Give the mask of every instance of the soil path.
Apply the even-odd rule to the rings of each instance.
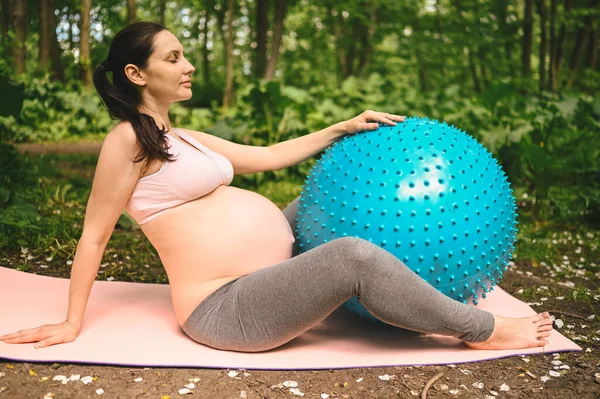
[[[92,142],[59,143],[22,143],[14,144],[18,152],[23,153],[41,154],[46,153],[76,153],[99,154],[101,149],[102,141],[96,141]]]

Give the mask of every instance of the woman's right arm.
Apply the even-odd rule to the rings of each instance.
[[[10,343],[40,342],[36,347],[42,347],[60,343],[73,341],[80,332],[84,315],[92,285],[95,281],[104,250],[111,236],[117,221],[123,211],[139,177],[142,162],[132,163],[139,150],[134,130],[129,122],[121,122],[114,127],[104,140],[100,153],[87,205],[82,234],[78,243],[71,271],[68,309],[66,321],[58,324],[45,325],[35,328],[20,331],[0,337],[0,340]]]

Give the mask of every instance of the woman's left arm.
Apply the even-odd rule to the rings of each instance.
[[[379,122],[388,124],[393,126],[397,122],[403,122],[406,117],[403,116],[368,110],[349,120],[337,123],[319,131],[269,146],[276,159],[276,167],[272,170],[280,170],[295,165],[304,161],[330,146],[339,139],[345,136],[365,131],[370,131],[377,130]]]

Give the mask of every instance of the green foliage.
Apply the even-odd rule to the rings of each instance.
[[[68,140],[98,136],[98,134],[105,134],[114,124],[98,95],[94,92],[83,90],[80,84],[72,83],[67,85],[51,80],[47,74],[39,78],[34,77],[24,82],[25,86],[23,108],[18,116],[0,117],[0,131],[5,131],[4,138],[11,142],[31,142]]]

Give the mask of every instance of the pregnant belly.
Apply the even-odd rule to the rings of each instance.
[[[283,261],[291,257],[294,239],[292,230],[281,210],[272,202],[258,193],[229,186],[221,186],[206,196],[179,206],[170,210],[142,227],[159,254],[169,278],[174,307],[181,323],[202,300],[212,292],[227,282],[260,269]]]

